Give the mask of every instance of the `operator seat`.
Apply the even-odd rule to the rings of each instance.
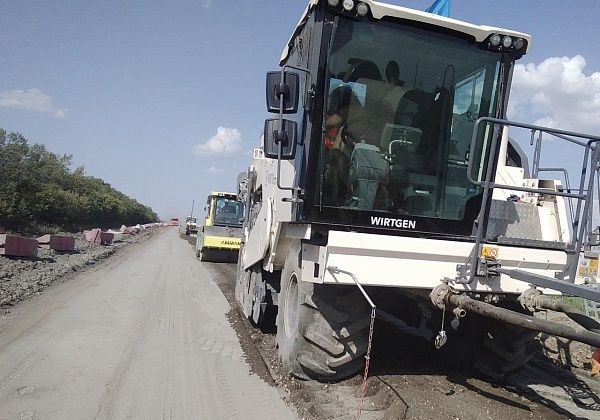
[[[433,95],[427,92],[416,90],[408,90],[402,97],[397,105],[393,122],[397,125],[410,127],[421,130],[421,135],[416,150],[410,151],[406,150],[396,156],[396,163],[406,171],[410,172],[425,173],[425,161],[431,159],[431,151],[422,145],[430,142],[425,138],[431,135],[431,131],[428,126],[430,122],[427,116],[432,105],[433,99]]]

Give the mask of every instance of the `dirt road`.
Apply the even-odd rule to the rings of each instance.
[[[132,246],[119,255],[68,281],[48,290],[42,295],[13,308],[10,313],[0,315],[0,419],[89,419],[98,418],[183,419],[188,418],[225,419],[277,419],[294,418],[295,414],[284,404],[278,391],[250,371],[237,338],[226,318],[229,305],[203,265],[196,260],[190,247],[180,239],[176,229],[170,229],[144,243]]]
[[[480,377],[474,370],[448,363],[438,355],[431,345],[409,336],[403,335],[384,323],[376,323],[369,380],[361,418],[366,420],[395,419],[474,419],[565,419],[569,418],[588,419],[600,419],[600,382],[581,369],[569,370],[555,366],[541,353],[519,373],[512,376],[507,382],[492,383]],[[360,376],[332,384],[323,384],[313,381],[299,381],[283,376],[277,354],[274,331],[258,331],[235,310],[231,310],[229,314],[253,368],[258,372],[265,366],[273,379],[286,393],[286,400],[295,406],[300,417],[311,420],[330,419],[347,420],[356,418],[361,381]],[[230,302],[234,306],[235,264],[219,264],[203,263]]]

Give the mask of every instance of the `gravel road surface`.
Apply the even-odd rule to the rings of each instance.
[[[84,419],[129,418],[152,419],[278,419],[295,418],[295,413],[286,406],[277,390],[251,372],[237,338],[226,317],[230,306],[204,266],[196,260],[189,245],[180,239],[176,229],[168,229],[143,243],[135,244],[70,280],[50,288],[41,295],[14,307],[0,317],[0,419]]]

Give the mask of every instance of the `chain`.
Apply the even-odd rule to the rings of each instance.
[[[434,341],[434,344],[437,349],[439,349],[445,345],[447,341],[447,335],[444,328],[445,320],[446,306],[445,308],[445,304],[442,311],[442,318],[441,329],[436,337]]]
[[[370,323],[368,344],[367,351],[365,357],[365,365],[362,384],[361,385],[358,411],[357,415],[357,419],[360,419],[362,411],[363,401],[366,391],[370,361],[370,357],[371,349],[375,318],[376,314],[375,313],[376,309],[373,306],[371,313],[371,318]]]

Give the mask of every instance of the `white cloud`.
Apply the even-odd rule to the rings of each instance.
[[[193,148],[193,153],[198,156],[221,154],[232,154],[241,151],[241,131],[235,128],[218,127],[216,134],[204,143],[195,145]]]
[[[221,175],[225,173],[225,169],[223,168],[219,168],[212,166],[208,168],[207,172],[212,175]]]
[[[61,109],[54,105],[51,98],[45,93],[36,88],[32,88],[27,90],[20,90],[16,89],[7,91],[0,91],[0,106],[17,109],[21,109],[50,114],[56,117],[61,118],[65,116],[66,109]]]
[[[600,72],[595,72],[587,75],[583,72],[587,62],[584,57],[577,55],[571,58],[567,57],[554,57],[548,58],[538,65],[531,63],[524,65],[519,64],[515,68],[508,113],[510,118],[520,120],[529,120],[534,119],[536,124],[596,134],[600,131]]]

